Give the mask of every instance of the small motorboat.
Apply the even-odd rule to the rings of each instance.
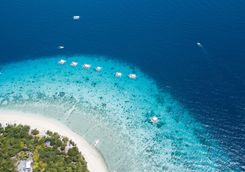
[[[203,45],[199,42],[196,43],[198,47],[203,48]]]
[[[80,16],[73,16],[73,20],[79,20],[80,18]]]
[[[94,144],[95,148],[99,143],[100,141],[101,140],[97,139]]]
[[[64,49],[64,47],[65,46],[62,45],[58,46],[58,49]]]

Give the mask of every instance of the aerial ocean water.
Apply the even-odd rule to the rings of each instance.
[[[183,2],[179,0],[129,1],[96,0],[52,1],[45,0],[37,2],[27,0],[23,2],[16,0],[12,1],[2,0],[0,6],[0,108],[20,110],[30,112],[36,112],[59,120],[81,135],[92,144],[99,138],[98,149],[104,157],[110,170],[119,172],[138,171],[245,171],[245,20],[245,0],[227,0],[219,1],[205,0]],[[158,117],[158,121],[155,125],[149,121],[152,116]],[[81,67],[83,63],[91,64],[91,69],[86,70]],[[135,80],[127,77],[131,73],[138,75]],[[79,15],[81,20],[72,20],[73,15]],[[71,61],[79,62],[75,68],[70,65]],[[67,62],[62,65],[58,64],[59,59],[63,59]],[[95,70],[96,65],[104,67],[99,72]],[[115,77],[116,72],[122,72],[122,78]],[[65,46],[59,50],[58,46]]]
[[[109,60],[103,57],[75,56],[67,57],[62,56],[60,57],[42,58],[4,65],[2,68],[0,99],[2,109],[20,110],[26,112],[38,113],[59,120],[81,135],[93,145],[98,139],[100,142],[97,148],[103,155],[110,171],[190,171],[209,171],[238,170],[216,140],[208,134],[204,127],[197,121],[175,100],[167,93],[157,87],[156,83],[146,75],[133,66],[115,61]],[[81,64],[88,64],[92,66],[99,66],[103,67],[101,71],[97,71],[93,68],[88,69],[82,68]],[[126,76],[131,73],[136,74],[137,79],[131,79]],[[154,116],[158,118],[158,123],[152,123],[150,119]],[[122,73],[122,77],[114,77],[117,71]],[[59,64],[61,59],[63,59],[62,64]]]

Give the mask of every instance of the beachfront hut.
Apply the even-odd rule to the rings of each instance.
[[[45,143],[46,148],[47,147],[51,147],[51,141],[50,140],[46,140]]]
[[[32,167],[31,164],[32,166],[32,161],[30,160],[28,160],[24,162],[23,172],[31,172],[32,171]]]

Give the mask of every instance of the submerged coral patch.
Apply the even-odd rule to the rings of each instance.
[[[93,144],[98,140],[100,141],[96,146],[98,150],[102,153],[111,171],[123,172],[127,171],[138,172],[146,171],[159,172],[166,170],[171,171],[218,171],[224,168],[230,169],[228,158],[215,142],[208,134],[199,122],[194,119],[182,106],[167,93],[159,90],[155,82],[149,77],[136,68],[132,68],[128,65],[124,63],[107,59],[102,57],[79,56],[67,57],[58,57],[42,58],[35,60],[30,60],[6,65],[2,67],[2,74],[0,77],[0,108],[13,109],[39,113],[59,120]],[[84,70],[83,68],[97,67],[92,70]],[[85,66],[80,64],[90,64]]]

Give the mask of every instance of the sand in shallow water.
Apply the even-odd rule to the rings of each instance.
[[[67,127],[58,122],[58,121],[41,116],[37,114],[26,113],[15,111],[10,111],[0,110],[0,123],[3,124],[15,124],[13,123],[27,125],[31,127],[33,129],[37,129],[41,131],[45,131],[49,130],[53,132],[56,132],[63,136],[65,136],[74,141],[87,162],[88,168],[91,172],[106,172],[108,171],[105,163],[103,159],[100,154],[96,151],[96,149],[80,136],[79,135],[75,133]]]

